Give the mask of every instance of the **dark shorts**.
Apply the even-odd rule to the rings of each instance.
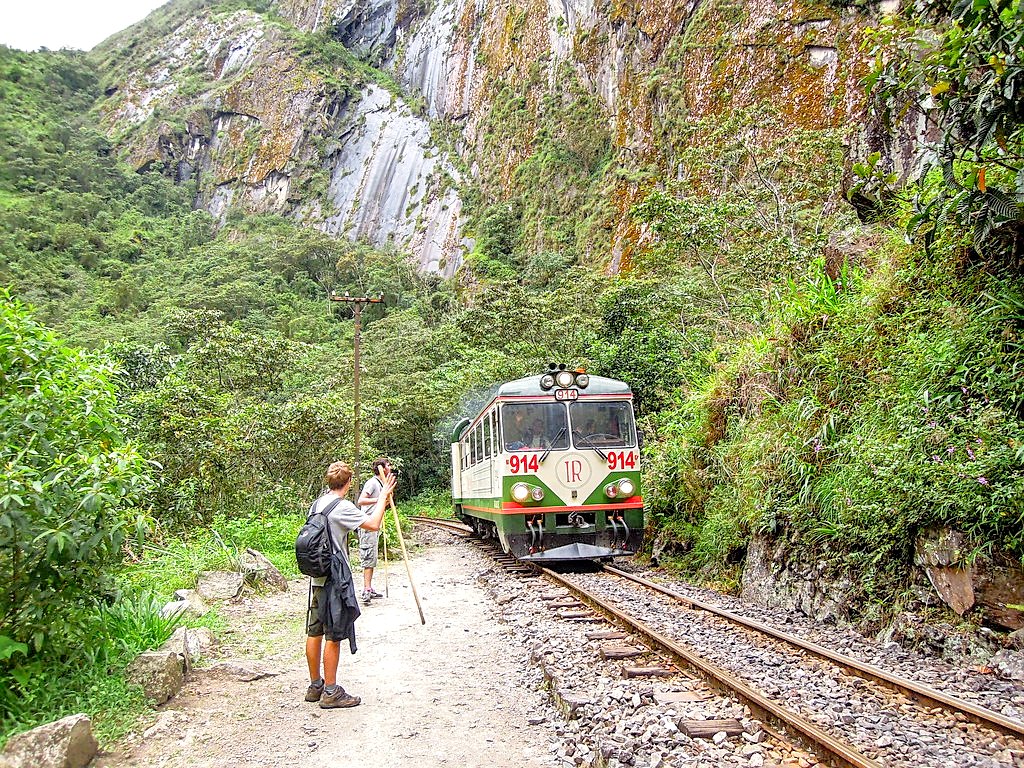
[[[324,586],[311,585],[311,591],[309,604],[307,612],[306,625],[307,636],[312,637],[319,637],[324,635],[324,629],[319,617],[319,600]]]

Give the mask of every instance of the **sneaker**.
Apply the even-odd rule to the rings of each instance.
[[[315,702],[319,701],[324,689],[324,684],[322,680],[315,682],[311,682],[308,687],[304,698],[306,702]]]
[[[362,601],[365,605],[369,605],[372,598],[372,591],[368,590],[361,591],[360,597]]]
[[[319,699],[319,704],[320,708],[346,708],[358,706],[361,702],[360,697],[352,696],[347,693],[340,685],[334,692],[330,693],[325,689]]]
[[[385,597],[383,594],[376,591],[376,590],[372,588],[368,590],[363,594],[369,594],[370,599],[377,599]]]

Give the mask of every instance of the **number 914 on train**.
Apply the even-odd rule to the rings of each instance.
[[[640,485],[640,454],[631,391],[626,383],[551,364],[542,374],[499,384],[489,402],[472,418],[462,419],[453,431],[451,445],[453,502],[456,514],[484,538],[496,538],[504,551],[518,558],[542,563],[579,560],[603,560],[635,553],[643,541],[643,502]]]

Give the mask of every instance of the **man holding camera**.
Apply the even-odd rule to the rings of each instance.
[[[371,600],[383,597],[382,594],[373,589],[372,582],[373,572],[378,562],[379,530],[371,530],[361,527],[358,531],[360,560],[363,572],[363,589],[360,596],[365,605],[369,605]],[[383,488],[380,477],[394,475],[389,459],[381,457],[375,460],[372,465],[373,476],[365,482],[356,505],[368,514],[378,500]]]

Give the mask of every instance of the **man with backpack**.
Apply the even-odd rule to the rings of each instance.
[[[367,515],[346,498],[352,485],[352,470],[345,462],[334,462],[327,469],[325,479],[328,491],[314,502],[310,509],[309,520],[315,515],[325,515],[327,538],[331,551],[329,575],[319,577],[311,576],[310,593],[307,615],[307,636],[305,649],[310,681],[305,697],[306,702],[319,702],[320,708],[340,708],[357,706],[361,699],[346,692],[337,682],[341,640],[348,638],[351,652],[355,653],[354,621],[359,615],[345,541],[349,531],[357,529],[379,531],[396,483],[395,475],[384,474],[380,493],[372,510]],[[306,523],[295,547],[301,568],[318,554],[306,552],[305,533],[312,529],[315,540],[319,542],[323,537],[316,537],[315,526]]]

